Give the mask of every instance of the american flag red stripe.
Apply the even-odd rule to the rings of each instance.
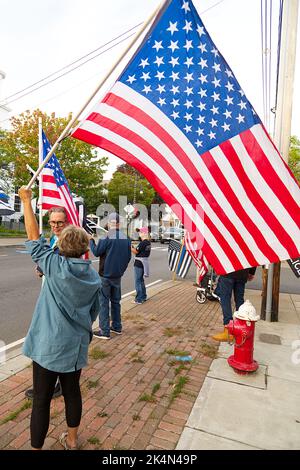
[[[198,254],[202,250],[206,259],[219,274],[296,257],[300,254],[300,191],[298,185],[280,156],[227,64],[214,45],[191,1],[170,0],[138,50],[110,91],[73,133],[74,137],[109,151],[139,170],[172,208],[190,234],[192,244],[197,243]]]
[[[208,270],[209,266],[209,264],[201,249],[199,250],[197,246],[194,246],[194,245],[189,234],[190,233],[186,231],[185,236],[185,245],[187,250],[191,256],[198,269],[197,276],[198,274],[197,282],[200,283],[202,279]]]
[[[66,211],[69,222],[76,226],[80,226],[79,217],[74,201],[69,189],[67,182],[57,159],[55,155],[53,155],[43,170],[41,174],[42,198],[42,210],[48,210],[53,207],[63,207]],[[49,142],[44,132],[42,130],[43,153],[43,157],[45,158],[51,147]]]
[[[44,172],[49,172],[48,168],[42,171],[42,210],[48,210],[52,207],[64,207],[67,213],[68,218],[69,222],[76,226],[80,226],[79,220],[78,213],[71,194],[68,189],[63,186],[56,189],[58,190],[48,189],[50,185],[50,189],[51,188],[56,185],[54,176],[49,175],[51,174],[44,175]],[[43,177],[46,176],[46,178]]]

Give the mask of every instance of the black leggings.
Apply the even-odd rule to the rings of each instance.
[[[65,403],[65,407],[66,419],[68,427],[78,427],[80,423],[82,411],[82,400],[79,382],[81,373],[81,370],[68,373],[60,373],[47,370],[35,362],[33,362],[33,402],[30,427],[31,433],[31,446],[35,448],[41,448],[43,444],[48,431],[50,415],[50,406],[52,397],[57,379],[59,376]]]

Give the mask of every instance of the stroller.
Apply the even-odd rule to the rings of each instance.
[[[213,268],[210,268],[210,271],[207,272],[200,282],[200,285],[197,285],[196,297],[196,301],[201,304],[205,303],[206,300],[215,301],[220,301],[220,297],[215,293],[215,290],[217,286],[217,276]]]

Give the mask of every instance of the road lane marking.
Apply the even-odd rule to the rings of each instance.
[[[151,251],[156,251],[154,250],[159,251],[167,251],[168,249],[169,248],[161,247],[151,247]]]
[[[21,339],[7,345],[1,348],[0,349],[0,353],[4,351],[8,351],[7,350],[19,345],[23,343],[25,339],[25,337]]]
[[[0,257],[7,257],[9,255],[5,254],[1,254],[3,255],[0,255]]]
[[[150,287],[160,282],[162,282],[162,279],[158,279],[160,280],[157,280],[151,283],[146,285],[145,287],[148,288],[146,287]],[[133,291],[127,293],[121,296],[123,297],[120,298],[124,298],[137,292],[135,291],[137,290],[133,290]]]

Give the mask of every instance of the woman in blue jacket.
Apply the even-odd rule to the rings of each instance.
[[[31,254],[33,261],[39,265],[45,275],[45,281],[37,302],[30,327],[25,340],[23,351],[24,355],[31,358],[33,362],[33,383],[34,393],[30,427],[31,433],[31,444],[34,449],[38,450],[42,448],[49,427],[50,407],[51,399],[57,378],[59,377],[65,402],[68,431],[60,435],[60,441],[65,449],[77,449],[77,437],[82,411],[82,402],[79,382],[81,370],[87,363],[88,347],[92,337],[92,324],[99,312],[99,299],[100,281],[99,276],[91,266],[91,261],[81,259],[82,255],[88,251],[89,240],[84,230],[70,225],[64,229],[58,241],[59,255],[55,254],[47,244],[45,238],[39,238],[39,229],[31,205],[31,191],[23,187],[19,191],[19,195],[23,203],[25,223],[28,239],[25,246]]]

